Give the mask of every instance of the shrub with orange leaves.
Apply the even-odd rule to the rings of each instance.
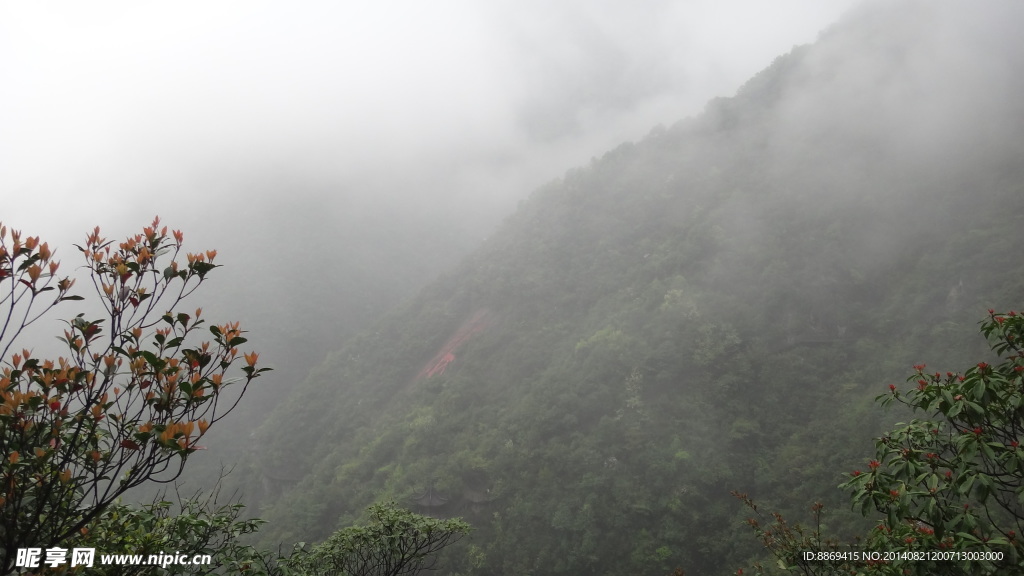
[[[0,574],[12,571],[17,548],[57,546],[78,534],[125,491],[148,482],[170,482],[178,477],[200,438],[238,403],[221,401],[221,394],[230,386],[244,388],[268,368],[258,368],[256,352],[239,353],[238,347],[246,342],[236,322],[206,328],[199,308],[192,315],[174,310],[216,269],[216,251],[185,255],[185,263],[178,262],[184,236],[154,222],[120,244],[104,239],[97,227],[80,247],[89,279],[105,312],[98,319],[79,314],[70,320],[60,339],[68,354],[54,360],[37,358],[17,343],[24,329],[60,303],[84,298],[70,293],[75,280],[56,276],[60,265],[48,244],[0,225],[0,302],[7,313],[0,329],[0,468]],[[238,361],[238,377],[226,377]]]

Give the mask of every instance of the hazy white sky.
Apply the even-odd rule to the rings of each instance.
[[[742,82],[796,44],[808,43],[853,4],[853,0],[607,1],[405,1],[365,2],[223,0],[173,2],[3,2],[0,14],[0,221],[67,245],[97,223],[120,237],[157,213],[195,223],[222,221],[240,205],[296,195],[338,199],[338,210],[375,203],[364,196],[386,196],[388,205],[416,207],[454,200],[483,212],[505,210],[536,186],[626,140],[640,139],[657,123],[669,124],[700,111],[710,97],[732,94]]]

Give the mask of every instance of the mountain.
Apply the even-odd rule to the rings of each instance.
[[[1024,302],[1024,98],[1024,50],[1013,29],[1024,8],[1012,2],[979,4],[920,2],[867,2],[821,35],[816,44],[794,48],[748,82],[734,97],[712,100],[702,114],[623,145],[533,193],[473,255],[335,352],[279,405],[251,441],[248,494],[269,522],[264,536],[275,543],[319,539],[356,519],[370,502],[390,498],[427,514],[464,516],[476,530],[446,561],[453,574],[664,574],[679,566],[691,574],[729,574],[760,553],[729,490],[741,490],[774,507],[798,515],[818,499],[833,509],[834,529],[854,534],[870,524],[850,513],[836,485],[872,451],[871,437],[908,414],[881,411],[871,400],[908,375],[915,362],[953,371],[986,356],[975,326],[987,308],[1010,309]]]

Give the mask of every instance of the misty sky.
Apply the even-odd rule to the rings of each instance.
[[[641,138],[653,127],[696,114],[712,96],[733,94],[739,84],[796,44],[808,43],[853,4],[853,0],[588,2],[292,2],[246,0],[209,2],[9,2],[0,4],[0,184],[4,201],[0,221],[67,246],[97,223],[116,237],[135,230],[157,212],[177,228],[231,220],[242,208],[268,198],[311,197],[327,210],[421,209],[448,204],[495,219],[537,186],[625,141]]]

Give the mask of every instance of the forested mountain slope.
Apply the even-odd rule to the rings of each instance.
[[[1024,51],[1012,27],[1024,14],[1017,4],[869,3],[823,34],[816,44],[796,48],[752,79],[735,97],[712,101],[703,114],[618,148],[537,191],[469,259],[330,357],[280,406],[252,440],[250,500],[258,497],[270,539],[285,542],[318,539],[351,522],[373,501],[392,498],[424,513],[464,516],[476,530],[448,560],[454,574],[663,574],[681,566],[690,574],[728,574],[759,551],[742,524],[743,512],[728,490],[741,489],[782,510],[802,510],[820,498],[841,511],[847,498],[834,486],[872,451],[871,436],[906,414],[881,412],[870,400],[921,362],[953,369],[987,352],[975,329],[986,308],[1018,308],[1024,300],[1024,98]],[[836,527],[854,532],[860,525],[837,511]]]

